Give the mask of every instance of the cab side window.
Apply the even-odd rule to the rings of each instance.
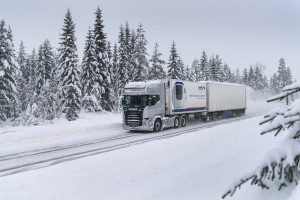
[[[151,105],[154,105],[160,100],[159,95],[154,95],[153,97],[152,95],[151,101]]]
[[[176,87],[176,100],[182,100],[183,96],[183,85],[178,85],[174,86]]]

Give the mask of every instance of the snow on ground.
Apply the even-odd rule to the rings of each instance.
[[[75,121],[70,122],[64,119],[60,119],[51,124],[27,127],[20,126],[16,127],[0,127],[0,156],[28,151],[34,151],[42,149],[46,149],[75,144],[97,140],[126,134],[127,132],[122,129],[122,118],[121,114],[107,113],[109,114],[87,114],[81,115],[81,118]],[[263,100],[258,99],[256,100],[248,100],[246,114],[262,113],[271,109],[274,105],[267,103]]]
[[[59,164],[54,166],[26,172],[0,178],[0,199],[29,200],[49,199],[66,200],[97,200],[101,199],[120,200],[148,200],[205,199],[210,200],[219,199],[231,183],[244,174],[254,169],[260,162],[268,150],[279,144],[282,138],[278,137],[274,138],[272,134],[260,136],[258,124],[262,117],[248,119],[190,133],[167,139],[154,141],[122,149]],[[262,190],[246,185],[231,199],[256,200],[268,199],[277,200],[288,199],[290,192],[286,191],[282,193],[275,191]]]
[[[49,148],[60,146],[64,146],[77,143],[114,136],[116,136],[124,133],[121,126],[122,120],[122,116],[119,114],[107,113],[109,114],[86,114],[76,121],[72,121],[70,122],[64,119],[61,119],[52,124],[43,125],[27,127],[20,126],[16,127],[10,127],[0,128],[0,156],[12,153]]]

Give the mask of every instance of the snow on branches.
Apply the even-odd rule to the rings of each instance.
[[[300,99],[295,99],[297,94],[300,92],[300,83],[295,83],[284,88],[281,94],[269,99],[268,102],[277,101],[283,102],[285,104],[281,104],[275,109],[266,115],[260,125],[270,123],[262,130],[261,134],[267,134],[265,133],[275,132],[275,136],[283,132],[288,134],[286,140],[278,147],[270,151],[265,157],[262,162],[254,171],[243,177],[236,183],[235,183],[226,191],[222,197],[223,198],[229,195],[232,196],[244,183],[249,182],[253,185],[257,185],[263,189],[269,189],[271,184],[276,186],[280,190],[292,184],[297,184],[300,177],[300,139],[299,141],[300,133]]]

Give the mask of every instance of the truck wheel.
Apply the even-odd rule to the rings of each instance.
[[[181,118],[180,123],[181,121],[181,126],[184,127],[186,126],[187,122],[187,118],[184,114]]]
[[[153,131],[155,132],[159,132],[160,131],[162,127],[162,123],[160,119],[156,119],[154,125]]]
[[[180,119],[177,115],[174,119],[174,128],[178,128],[180,124]]]

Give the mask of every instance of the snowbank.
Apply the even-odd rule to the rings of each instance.
[[[265,153],[278,144],[283,138],[270,135],[260,136],[258,124],[262,117],[254,118],[182,135],[177,137],[155,141],[85,158],[63,163],[50,167],[22,173],[0,178],[0,199],[10,199],[21,200],[25,199],[36,200],[42,199],[73,200],[96,200],[101,199],[124,200],[128,199],[132,200],[149,199],[162,200],[170,199],[174,200],[189,199],[207,199],[211,200],[219,199],[230,182],[240,177],[240,174],[253,169],[260,163]],[[244,187],[231,199],[256,200],[266,199],[279,200],[287,199],[289,195],[288,191],[281,193],[275,191],[261,190],[255,187]]]
[[[57,120],[54,124],[41,125],[37,126],[25,127],[21,126],[0,128],[0,157],[4,155],[26,151],[57,147],[58,146],[65,146],[71,144],[88,141],[92,141],[98,139],[111,136],[116,136],[124,133],[121,128],[122,116],[119,114],[106,113],[108,114],[85,114],[75,121],[68,121],[64,119]]]

